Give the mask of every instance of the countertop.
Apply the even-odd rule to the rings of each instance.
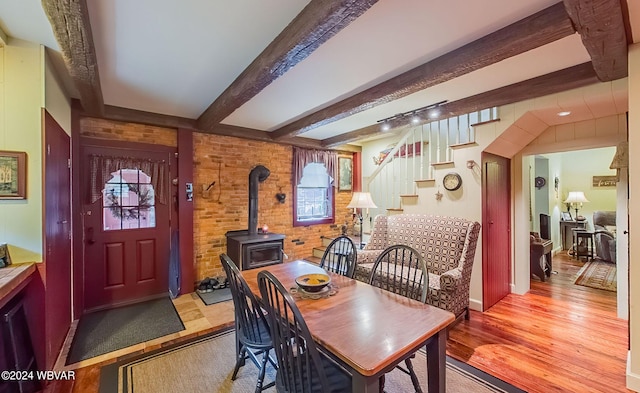
[[[7,302],[19,291],[27,284],[29,280],[36,271],[35,263],[25,263],[10,265],[0,269],[0,305],[3,305]]]

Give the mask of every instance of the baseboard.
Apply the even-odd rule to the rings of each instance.
[[[469,308],[472,310],[478,311],[482,312],[483,310],[482,306],[482,302],[474,299],[470,299],[469,304]]]
[[[627,359],[626,380],[626,385],[627,389],[634,390],[632,391],[640,392],[640,374],[633,373],[630,371],[631,357],[631,351],[628,351]]]

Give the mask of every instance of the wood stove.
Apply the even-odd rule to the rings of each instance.
[[[269,233],[265,234],[259,233],[251,236],[245,229],[240,231],[231,231],[227,232],[227,254],[238,266],[242,270],[252,269],[283,262],[283,251],[285,235]]]
[[[248,230],[244,230],[230,231],[226,233],[227,243],[227,254],[238,266],[242,270],[252,269],[283,262],[284,250],[284,241],[285,235],[272,233],[262,233],[257,231],[258,221],[257,215],[258,209],[258,184],[266,180],[270,173],[268,169],[261,164],[252,169],[249,175],[249,211]]]

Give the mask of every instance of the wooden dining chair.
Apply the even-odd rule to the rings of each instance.
[[[394,245],[387,248],[379,255],[374,263],[369,280],[369,284],[406,297],[425,303],[428,287],[428,275],[425,262],[419,252],[411,247],[404,245]],[[411,361],[413,355],[405,360],[405,368],[398,365],[396,367],[410,376],[414,388],[417,393],[422,393],[421,387]],[[384,386],[384,375],[381,379],[381,392]]]
[[[220,257],[222,265],[226,273],[234,304],[236,336],[237,344],[237,358],[231,380],[235,380],[239,370],[244,364],[248,358],[260,369],[255,391],[257,393],[274,386],[275,381],[263,386],[267,362],[269,362],[277,369],[277,363],[268,355],[273,346],[268,325],[264,312],[234,263],[226,254],[221,254]],[[257,358],[262,354],[262,359]]]
[[[354,273],[357,260],[357,252],[355,244],[352,239],[345,235],[343,235],[336,238],[327,246],[320,262],[320,266],[326,270],[351,278],[353,278]]]
[[[260,271],[257,277],[262,300],[266,308],[274,346],[274,350],[279,365],[276,376],[276,390],[280,393],[339,393],[351,391],[351,377],[345,370],[319,351],[299,310],[293,298],[273,274],[267,271]]]

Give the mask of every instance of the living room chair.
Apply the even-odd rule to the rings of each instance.
[[[394,245],[385,249],[378,257],[374,263],[369,280],[369,284],[401,295],[424,303],[426,299],[428,284],[428,275],[425,263],[422,257],[418,251],[406,245]],[[418,378],[415,372],[411,360],[412,356],[405,359],[405,368],[398,365],[395,367],[397,368],[410,376],[414,388],[417,393],[423,393]],[[381,386],[384,387],[384,376],[381,380]]]
[[[262,300],[266,308],[274,345],[274,350],[279,365],[276,376],[276,390],[280,393],[345,393],[351,391],[351,378],[349,374],[317,349],[306,324],[293,298],[275,276],[267,271],[260,271],[257,277]]]
[[[593,215],[594,235],[595,240],[596,256],[602,260],[615,263],[616,261],[616,211],[595,211]]]
[[[275,385],[275,381],[263,386],[267,362],[269,362],[277,369],[277,363],[269,357],[269,353],[273,346],[267,321],[260,305],[243,278],[234,262],[225,254],[221,254],[220,259],[227,276],[234,304],[237,347],[237,358],[231,379],[235,380],[238,372],[248,357],[259,368],[259,375],[254,392],[258,393]],[[258,355],[262,355],[262,359],[258,359]]]
[[[320,262],[320,266],[326,270],[351,278],[353,278],[356,262],[357,264],[357,251],[355,243],[347,236],[343,235],[336,238],[327,246]]]

